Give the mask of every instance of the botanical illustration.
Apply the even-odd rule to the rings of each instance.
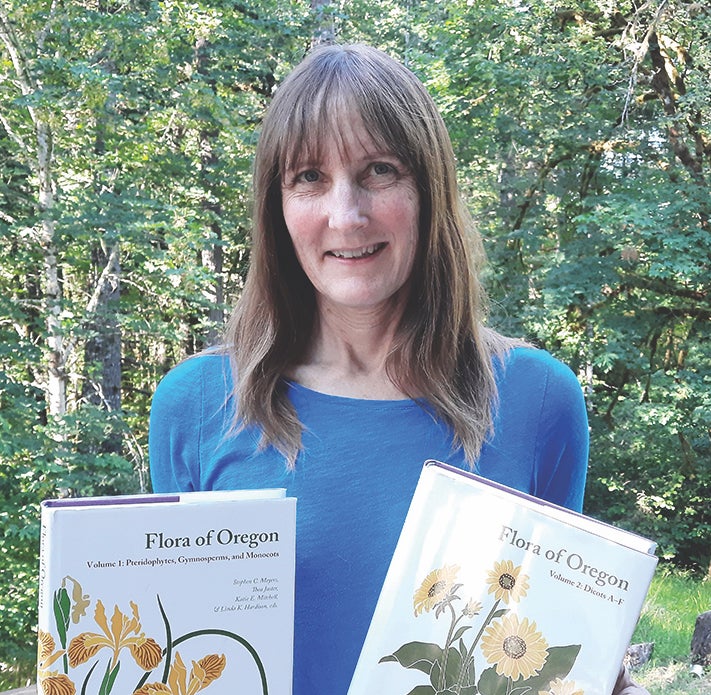
[[[38,635],[38,682],[40,695],[72,695],[90,693],[110,695],[120,673],[134,684],[130,689],[120,688],[121,695],[195,695],[221,677],[227,664],[226,654],[208,654],[192,663],[189,671],[177,647],[196,637],[214,635],[224,638],[226,646],[231,641],[237,642],[250,653],[260,674],[263,695],[268,695],[265,671],[258,654],[244,638],[227,630],[205,628],[173,638],[169,621],[158,596],[156,610],[160,611],[165,631],[160,643],[156,636],[147,636],[143,630],[138,605],[129,600],[129,611],[124,612],[116,604],[109,619],[103,601],[95,600],[92,627],[71,636],[72,626],[90,622],[87,613],[93,602],[76,579],[67,575],[53,595],[52,611],[56,626],[56,635],[41,629]],[[89,663],[90,667],[79,683],[76,679],[78,668]],[[162,672],[154,674],[162,662]]]
[[[584,695],[583,690],[577,687],[574,681],[566,680],[580,651],[580,645],[550,646],[535,622],[506,607],[519,602],[525,597],[529,588],[529,578],[510,560],[497,561],[487,577],[488,595],[493,595],[493,604],[482,621],[479,617],[484,612],[484,604],[472,598],[455,608],[455,602],[461,602],[460,592],[464,585],[456,581],[460,568],[456,565],[446,565],[429,573],[415,592],[413,600],[415,617],[432,612],[435,618],[448,617],[449,623],[443,645],[418,641],[407,642],[392,654],[382,658],[379,663],[396,662],[406,668],[420,671],[428,677],[430,682],[416,687],[406,695]],[[478,664],[482,662],[489,666],[479,671]]]

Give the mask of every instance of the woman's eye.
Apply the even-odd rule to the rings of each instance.
[[[379,176],[389,174],[394,172],[394,168],[390,164],[380,162],[372,164],[372,169],[373,173]]]
[[[300,181],[308,183],[316,183],[319,179],[319,173],[315,170],[307,170],[300,173],[297,178],[297,181]]]

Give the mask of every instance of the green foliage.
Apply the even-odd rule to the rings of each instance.
[[[461,167],[462,187],[486,242],[491,265],[487,277],[491,300],[491,323],[508,333],[522,335],[560,357],[579,373],[591,414],[592,450],[587,512],[654,536],[664,556],[704,571],[709,563],[711,452],[709,436],[709,270],[711,123],[708,76],[711,64],[707,38],[711,29],[711,12],[698,6],[672,2],[634,8],[593,1],[569,9],[543,2],[497,2],[421,3],[414,20],[394,38],[391,28],[383,29],[385,42],[393,42],[435,93],[449,126]]]
[[[708,579],[700,580],[687,572],[680,571],[667,564],[661,564],[653,579],[636,629],[632,639],[633,643],[654,642],[655,645],[651,661],[653,667],[676,661],[688,663],[690,646],[696,619],[700,614],[708,610],[711,603],[711,583]]]
[[[256,128],[273,87],[308,45],[308,7],[299,2],[230,3],[132,0],[122,4],[84,2],[53,4],[10,1],[0,3],[0,95],[3,105],[0,123],[0,394],[0,431],[12,433],[0,441],[2,586],[13,588],[3,593],[0,629],[0,688],[21,685],[34,664],[38,504],[45,496],[129,493],[147,489],[146,438],[150,397],[160,377],[180,359],[213,340],[240,285],[247,261],[250,171]],[[49,412],[50,370],[47,261],[54,252],[60,279],[56,330],[60,331],[60,376],[67,400],[66,412]],[[54,197],[49,208],[40,198],[36,126],[40,118],[51,132],[53,148],[49,168]],[[39,212],[51,221],[53,236],[48,241]]]
[[[700,676],[691,673],[688,665],[682,662],[672,662],[671,664],[653,667],[644,666],[634,674],[635,681],[649,690],[650,695],[706,695],[711,687],[711,678],[707,673]]]
[[[689,670],[689,659],[690,645],[697,616],[706,611],[711,603],[711,583],[708,578],[700,580],[689,573],[675,569],[666,562],[659,567],[653,580],[638,624],[632,639],[632,643],[653,642],[654,648],[650,662],[634,673],[635,680],[648,689],[651,695],[703,695],[708,692],[711,685],[711,674],[708,669],[702,676],[692,675]]]
[[[13,382],[0,372],[0,431],[13,433],[12,437],[0,437],[0,582],[4,589],[2,600],[3,617],[0,623],[0,687],[14,687],[31,675],[36,651],[36,635],[37,571],[39,543],[39,502],[48,497],[75,495],[101,495],[137,492],[138,480],[131,462],[116,454],[102,452],[104,442],[112,437],[114,429],[122,427],[121,418],[108,416],[99,409],[86,406],[61,421],[46,426],[40,425],[41,394]],[[2,671],[13,665],[6,677]]]
[[[591,508],[604,511],[605,519],[637,530],[657,540],[660,556],[702,572],[707,570],[711,524],[707,502],[711,493],[711,479],[709,443],[704,434],[708,429],[708,376],[701,376],[692,368],[686,373],[656,371],[643,383],[630,382],[623,390],[615,407],[615,426],[611,427],[599,416],[594,416],[592,449],[604,453],[591,462],[591,481],[588,488],[588,503]],[[650,392],[649,398],[641,394],[643,388]]]

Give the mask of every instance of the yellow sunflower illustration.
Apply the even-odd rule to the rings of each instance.
[[[576,683],[573,681],[564,681],[561,679],[556,679],[550,683],[547,690],[538,692],[538,695],[584,695],[584,691],[581,689],[576,689]]]
[[[506,676],[515,681],[522,677],[527,680],[537,674],[546,662],[548,645],[541,633],[537,631],[535,622],[530,623],[526,617],[521,622],[515,614],[507,614],[502,620],[493,622],[486,630],[482,637],[481,644],[482,653],[490,664],[495,664],[497,674]]]
[[[439,569],[436,569],[429,573],[415,593],[413,601],[414,605],[414,613],[416,617],[423,612],[428,612],[443,601],[448,598],[454,587],[454,581],[460,568],[456,565],[447,565]]]
[[[528,576],[521,573],[521,566],[515,567],[512,561],[505,560],[500,562],[496,562],[493,570],[490,571],[486,580],[489,585],[489,593],[494,593],[497,600],[502,600],[507,603],[514,601],[518,602],[521,598],[525,596],[528,588]]]

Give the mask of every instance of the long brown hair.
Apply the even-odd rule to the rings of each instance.
[[[331,46],[316,48],[277,89],[264,120],[256,154],[254,176],[254,223],[250,267],[243,292],[227,327],[225,346],[231,357],[235,378],[236,426],[259,425],[264,443],[277,447],[292,467],[301,446],[301,424],[286,394],[283,374],[302,359],[310,343],[316,308],[314,290],[296,258],[282,213],[281,180],[287,166],[302,154],[317,155],[325,134],[338,132],[338,118],[360,118],[375,142],[387,148],[407,166],[417,181],[420,206],[420,236],[411,281],[411,290],[386,365],[389,377],[405,393],[424,398],[452,428],[456,446],[461,446],[472,466],[490,429],[497,395],[492,360],[515,343],[484,327],[484,294],[478,277],[484,250],[458,192],[454,156],[448,132],[430,95],[413,73],[381,51],[364,45]]]

